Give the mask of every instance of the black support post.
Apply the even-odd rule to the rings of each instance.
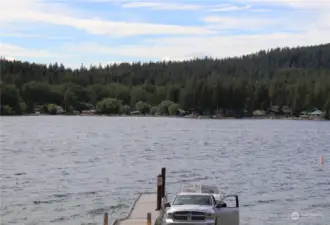
[[[165,189],[166,185],[166,168],[163,167],[161,170],[162,180],[162,191],[161,196],[164,197],[165,197],[165,193],[166,193]]]

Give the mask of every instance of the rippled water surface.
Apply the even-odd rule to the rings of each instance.
[[[313,121],[247,120],[205,120],[158,118],[75,117],[46,116],[34,117],[1,117],[1,157],[0,161],[1,177],[1,224],[32,224],[43,225],[102,224],[103,214],[107,210],[112,218],[124,215],[138,192],[155,190],[155,178],[161,167],[166,166],[168,173],[168,192],[175,192],[182,182],[202,183],[216,185],[227,193],[237,193],[240,197],[241,207],[240,212],[242,225],[255,225],[272,224],[276,225],[295,224],[309,224],[330,225],[330,123]],[[296,222],[291,219],[292,212],[300,212],[302,216]],[[324,165],[320,164],[320,156],[324,156]]]

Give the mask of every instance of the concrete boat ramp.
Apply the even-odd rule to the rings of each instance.
[[[150,192],[140,193],[136,199],[133,203],[126,217],[115,220],[111,225],[152,225],[159,224],[163,217],[165,210],[164,203],[166,202],[165,187],[165,168],[162,168],[161,174],[157,176],[157,192]],[[104,213],[104,225],[109,225],[108,218],[108,213]]]

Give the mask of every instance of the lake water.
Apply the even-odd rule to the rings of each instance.
[[[158,118],[54,116],[30,116],[28,117],[1,117],[1,157],[0,161],[1,177],[1,224],[45,225],[102,224],[104,212],[108,212],[112,219],[125,215],[138,192],[155,191],[155,179],[162,166],[167,168],[167,191],[176,192],[182,182],[203,183],[217,186],[228,194],[238,194],[240,198],[240,216],[242,225],[288,225],[293,224],[330,225],[330,123],[318,121],[264,120],[209,120]],[[299,212],[301,216],[296,222],[290,217],[293,212]],[[320,164],[320,156],[324,156],[324,165]]]

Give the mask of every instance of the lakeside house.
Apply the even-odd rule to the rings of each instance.
[[[324,112],[318,109],[314,111],[309,114],[310,115],[310,119],[314,120],[323,119],[325,114]]]
[[[282,113],[286,116],[290,117],[294,114],[293,113],[292,109],[288,106],[284,105],[283,107],[282,105]]]
[[[179,109],[178,109],[176,113],[177,116],[183,116],[187,115],[187,112],[185,110]]]
[[[235,110],[233,115],[234,115],[235,118],[245,118],[252,117],[253,114],[245,109],[243,110]]]
[[[139,111],[133,111],[132,110],[131,115],[141,115],[143,114]]]
[[[300,114],[300,118],[303,119],[308,119],[309,117],[309,112],[307,111],[302,111]]]
[[[252,114],[253,118],[264,118],[266,115],[266,111],[264,110],[255,110]]]
[[[251,113],[246,110],[241,110],[225,109],[219,108],[215,110],[210,111],[202,110],[195,108],[187,110],[178,109],[176,112],[176,116],[180,117],[191,118],[212,118],[216,119],[229,118],[273,118],[273,119],[278,118],[278,119],[291,118],[294,116],[291,108],[285,105],[281,106],[277,105],[272,105],[266,110],[260,109],[256,110]],[[299,116],[300,119],[315,120],[321,120],[325,119],[326,112],[321,110],[315,107],[314,109],[302,111]],[[79,111],[75,110],[71,107],[69,111],[74,115],[96,115],[100,113],[94,109],[84,110],[80,113]],[[48,110],[49,104],[43,105],[35,105],[34,110],[35,115],[44,114],[49,114]],[[67,113],[62,107],[58,105],[52,104],[55,112],[52,114],[58,114],[56,115]],[[128,114],[137,116],[142,115],[140,111],[133,111]],[[155,116],[164,116],[156,112]]]
[[[271,107],[267,109],[266,114],[268,116],[269,116],[273,118],[280,117],[292,117],[292,109],[289,107],[285,105],[281,107],[282,106],[276,105],[272,105]]]
[[[212,118],[219,119],[224,118],[224,110],[220,108],[218,108],[215,110],[214,111]]]
[[[44,107],[44,105],[36,105],[34,109],[34,112],[38,114],[42,113],[41,112]]]
[[[81,114],[81,115],[86,116],[96,115],[97,113],[97,111],[95,110],[83,110]]]
[[[185,118],[197,118],[204,113],[200,110],[196,109],[189,109],[189,111],[188,109],[184,115]]]
[[[325,113],[325,112],[316,108],[311,111],[302,111],[300,114],[300,118],[302,119],[306,119],[317,120],[324,119]]]
[[[56,114],[63,114],[65,112],[61,106],[56,106]]]
[[[38,115],[42,113],[48,113],[47,104],[43,105],[37,105],[33,108],[35,109],[33,110],[36,115]],[[52,114],[61,114],[65,113],[65,109],[64,111],[63,107],[56,105],[55,111],[56,112]]]

